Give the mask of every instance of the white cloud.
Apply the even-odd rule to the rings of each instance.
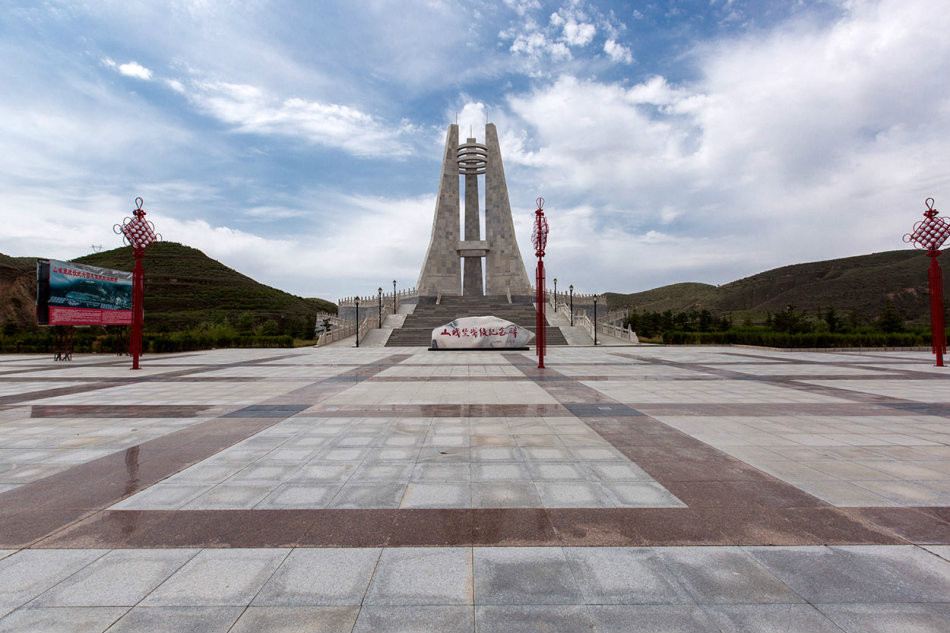
[[[569,18],[563,25],[563,39],[569,46],[576,47],[583,47],[590,43],[593,39],[596,32],[596,28],[593,24],[575,21],[573,18]]]
[[[530,11],[535,10],[539,10],[541,7],[539,0],[504,0],[504,3],[521,17]]]
[[[345,105],[324,103],[297,98],[281,98],[256,86],[216,81],[194,81],[186,93],[188,98],[197,108],[230,125],[238,132],[293,137],[312,143],[340,149],[357,156],[375,156],[402,157],[412,153],[411,141],[417,129],[405,120],[393,126],[373,115]]]
[[[633,61],[633,55],[629,48],[618,43],[612,39],[607,39],[604,44],[604,51],[612,61],[616,63],[631,64]]]
[[[828,26],[789,24],[780,29],[702,47],[695,56],[702,75],[695,83],[675,85],[658,75],[631,86],[579,79],[569,74],[508,99],[511,112],[528,135],[510,129],[507,161],[510,187],[540,181],[552,208],[585,200],[596,207],[603,223],[589,233],[600,261],[608,249],[596,230],[617,235],[620,242],[666,248],[683,240],[721,259],[719,282],[779,264],[901,248],[900,236],[916,218],[914,212],[927,195],[950,197],[945,140],[950,137],[950,89],[946,82],[950,46],[936,35],[950,29],[950,15],[935,14],[930,3],[885,1],[878,3],[853,2],[846,17]],[[691,273],[700,281],[712,281],[709,267]],[[682,250],[676,247],[672,260],[682,261]],[[642,289],[659,283],[642,279]]]
[[[550,39],[543,32],[535,30],[520,34],[516,36],[509,49],[513,53],[527,56],[531,62],[539,63],[547,57],[556,62],[568,60],[572,58],[569,48],[562,42]]]
[[[144,80],[150,80],[152,76],[152,71],[134,61],[132,61],[118,66],[118,71],[123,75]]]
[[[101,60],[103,65],[116,71],[125,76],[131,77],[147,81],[152,78],[152,71],[135,61],[119,64],[110,58],[106,57]]]

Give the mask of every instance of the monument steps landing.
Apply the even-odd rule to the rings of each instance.
[[[494,316],[514,323],[536,334],[535,323],[536,315],[534,305],[530,303],[508,303],[506,296],[464,297],[443,297],[441,303],[420,303],[412,314],[407,315],[403,327],[394,329],[385,346],[392,347],[402,346],[417,347],[429,347],[431,343],[431,335],[434,328],[444,325],[458,318],[480,316]],[[546,326],[547,345],[567,345],[567,341],[558,327]]]

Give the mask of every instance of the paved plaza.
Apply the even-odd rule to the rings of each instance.
[[[0,632],[110,631],[541,632],[950,632],[950,373],[924,352],[796,352],[737,347],[551,347],[543,371],[530,351],[431,352],[420,348],[318,348],[214,351],[144,356],[141,371],[131,372],[127,357],[79,355],[71,363],[54,363],[46,356],[0,356]]]

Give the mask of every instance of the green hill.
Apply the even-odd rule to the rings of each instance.
[[[763,315],[767,312],[780,312],[790,305],[797,310],[822,311],[833,305],[840,315],[854,310],[866,321],[877,318],[887,300],[892,302],[910,323],[923,324],[929,322],[928,259],[922,252],[909,249],[787,266],[767,271],[720,286],[695,283],[680,283],[632,294],[607,294],[608,303],[612,308],[625,306],[642,311],[673,312],[707,309],[715,313]],[[950,274],[944,274],[944,296],[950,299]]]
[[[319,311],[336,312],[336,305],[322,299],[299,297],[259,283],[210,258],[200,251],[174,242],[158,242],[149,247],[144,260],[146,329],[153,331],[185,329],[203,322],[215,322],[227,318],[233,325],[245,313],[249,313],[257,324],[272,318],[280,327],[312,317]],[[25,324],[34,321],[35,275],[36,258],[13,258],[0,255],[0,297],[3,305],[10,305],[9,314],[0,314],[5,321],[9,319]],[[134,257],[130,246],[76,258],[76,262],[113,269],[131,271],[134,265]]]

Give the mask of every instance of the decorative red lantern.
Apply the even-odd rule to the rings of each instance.
[[[144,201],[140,196],[135,199],[136,206],[132,218],[126,217],[121,225],[116,223],[113,228],[115,233],[123,235],[123,240],[126,245],[132,246],[135,259],[135,263],[133,271],[133,308],[130,347],[133,362],[132,370],[139,370],[139,358],[141,354],[142,340],[142,333],[144,318],[144,271],[142,265],[142,260],[146,248],[155,241],[161,240],[161,235],[155,232],[153,223],[145,219],[146,211],[142,208]]]
[[[934,207],[934,198],[927,198],[925,204],[924,219],[916,223],[912,233],[903,235],[903,242],[912,244],[917,248],[926,251],[931,260],[929,271],[930,308],[932,341],[932,351],[936,356],[936,366],[943,367],[943,356],[946,352],[946,341],[942,289],[942,271],[936,258],[940,255],[939,249],[950,236],[950,224],[943,218],[938,218],[938,212]]]
[[[545,300],[544,288],[545,284],[545,276],[543,260],[549,229],[543,210],[544,199],[540,197],[536,200],[537,206],[535,223],[532,235],[532,241],[538,261],[536,272],[536,348],[539,360],[538,368],[544,368],[544,356],[546,349],[546,333]]]

